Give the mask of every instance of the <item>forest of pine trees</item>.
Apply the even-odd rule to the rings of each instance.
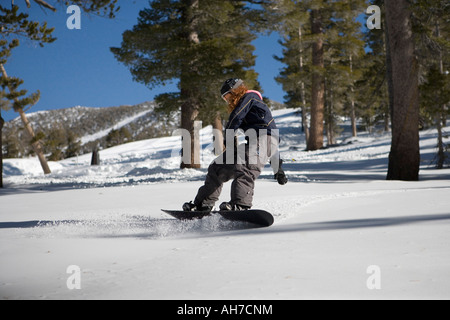
[[[278,29],[282,36],[283,56],[275,58],[287,65],[277,78],[286,92],[286,104],[293,107],[300,107],[303,111],[303,126],[307,139],[307,150],[314,150],[324,147],[324,135],[328,145],[333,145],[340,129],[338,120],[343,117],[351,118],[353,136],[357,136],[357,120],[368,131],[376,125],[382,126],[386,131],[391,130],[393,135],[389,166],[388,179],[417,180],[420,160],[418,134],[419,128],[434,126],[438,129],[438,142],[437,167],[442,168],[448,159],[448,145],[444,141],[445,134],[441,132],[449,113],[449,24],[450,4],[446,1],[360,1],[342,2],[309,0],[305,1],[278,0],[272,7],[273,14],[278,15]],[[369,16],[360,17],[369,4],[380,8],[379,28],[360,28]]]
[[[278,32],[283,50],[282,55],[273,57],[285,65],[278,74],[273,75],[286,92],[284,104],[302,110],[302,127],[305,133],[307,150],[316,150],[336,143],[341,130],[341,119],[350,119],[354,137],[360,129],[371,131],[375,127],[392,132],[392,147],[389,159],[388,179],[417,180],[420,160],[418,138],[419,128],[434,127],[438,130],[436,165],[441,168],[448,164],[448,144],[444,130],[449,113],[450,4],[444,0],[370,0],[339,1],[317,0],[251,0],[245,1],[223,0],[154,0],[139,15],[135,27],[123,33],[122,46],[110,49],[118,61],[128,67],[135,80],[151,88],[170,82],[178,82],[178,91],[160,94],[156,99],[159,112],[180,112],[180,127],[193,133],[195,120],[220,127],[221,120],[227,117],[217,92],[225,78],[240,77],[252,87],[261,90],[255,65],[253,40],[263,33]],[[21,20],[19,16],[12,14],[6,7],[1,7],[0,24],[2,28],[2,67],[16,43],[4,31],[11,19]],[[0,96],[1,108],[7,108],[11,103],[19,110],[14,93],[21,82],[14,83],[3,73]],[[112,18],[116,1],[106,1],[102,7],[92,7],[97,1],[86,1],[85,10],[106,10]],[[42,43],[51,42],[51,30],[42,25],[42,32],[35,35]],[[198,157],[192,151],[190,163],[181,163],[182,168],[199,168]],[[369,17],[377,22],[378,28],[367,28],[366,23]],[[190,141],[183,141],[183,148],[195,146],[192,133]],[[366,11],[372,4],[381,11]],[[32,95],[25,103],[32,104],[36,96]],[[109,141],[116,141],[118,137],[112,136]],[[39,143],[39,136],[31,143]]]
[[[316,0],[219,1],[179,0],[175,1],[152,1],[151,7],[141,13],[138,25],[132,30],[124,33],[122,47],[112,49],[118,60],[126,64],[137,80],[151,86],[176,79],[180,81],[180,92],[162,94],[158,99],[163,109],[181,105],[182,121],[180,126],[192,132],[193,121],[217,115],[217,88],[228,75],[239,76],[256,85],[253,50],[250,44],[258,32],[279,32],[284,49],[282,57],[274,57],[286,65],[275,78],[285,89],[287,106],[303,109],[302,124],[307,140],[307,150],[316,150],[335,143],[341,130],[340,121],[344,116],[351,120],[353,136],[358,134],[358,125],[369,131],[378,125],[387,131],[392,130],[393,138],[388,179],[417,180],[419,167],[418,142],[419,125],[442,127],[448,115],[448,56],[449,51],[448,34],[449,4],[445,1],[353,1],[349,2]],[[365,28],[365,22],[374,12],[366,12],[370,5],[378,6],[380,16],[372,17],[380,28]],[[439,168],[446,160],[446,145],[440,137],[438,163]],[[430,87],[439,84],[439,101],[431,93]]]

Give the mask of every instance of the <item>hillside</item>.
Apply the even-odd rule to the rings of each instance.
[[[47,155],[51,154],[53,145],[62,150],[67,149],[69,135],[80,144],[77,154],[89,153],[95,148],[103,149],[111,145],[169,135],[177,125],[176,121],[163,114],[155,112],[155,106],[153,102],[149,102],[136,105],[98,108],[84,107],[79,106],[70,108],[35,112],[27,115],[36,133],[41,132],[44,136],[43,140]],[[3,133],[6,157],[20,157],[28,155],[31,150],[25,142],[26,138],[22,129],[21,119],[17,118],[6,123]],[[115,136],[111,134],[114,129],[119,134]]]
[[[106,107],[98,108],[78,106],[70,108],[33,112],[26,114],[35,132],[42,136],[44,151],[48,159],[57,161],[79,155],[91,153],[95,148],[100,150],[125,143],[153,138],[168,136],[179,126],[179,116],[175,113],[168,114],[155,110],[155,102],[146,102],[141,104],[112,107]],[[6,158],[22,158],[33,154],[33,150],[27,142],[27,137],[23,129],[23,125],[19,117],[6,123],[2,133],[3,137],[3,152]],[[271,109],[276,110],[283,108],[283,104],[275,101],[267,100]]]

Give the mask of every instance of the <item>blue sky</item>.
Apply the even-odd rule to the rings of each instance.
[[[21,87],[30,93],[40,89],[41,95],[40,101],[28,112],[72,107],[78,105],[92,107],[104,107],[124,105],[132,105],[151,100],[159,93],[177,91],[176,86],[162,87],[151,90],[144,85],[133,81],[129,70],[115,59],[109,48],[120,46],[123,32],[130,29],[136,24],[139,11],[148,6],[148,1],[140,0],[136,1],[120,1],[121,9],[113,20],[91,15],[81,14],[81,30],[68,30],[66,22],[70,15],[66,13],[66,7],[60,6],[56,13],[42,9],[32,1],[32,9],[26,9],[20,1],[19,3],[30,16],[31,20],[47,21],[50,27],[55,27],[54,36],[58,38],[54,43],[47,44],[42,48],[28,40],[22,39],[21,46],[14,50],[5,67],[9,75],[23,79],[24,83]],[[255,42],[257,60],[255,69],[259,74],[259,80],[266,96],[273,100],[282,102],[284,93],[281,87],[274,79],[283,65],[273,59],[274,54],[280,56],[282,48],[277,42],[278,38],[277,33],[270,36],[259,37]],[[19,115],[12,111],[2,111],[3,118],[8,121]]]

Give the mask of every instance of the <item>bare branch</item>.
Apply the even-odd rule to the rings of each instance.
[[[28,8],[32,7],[31,6],[30,1],[29,0],[25,0],[26,3]]]
[[[34,2],[35,2],[39,5],[49,9],[55,12],[56,12],[56,8],[52,6],[46,2],[42,0],[34,0]],[[30,0],[26,0],[24,1],[28,1]]]

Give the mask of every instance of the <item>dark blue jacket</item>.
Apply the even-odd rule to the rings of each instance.
[[[271,136],[271,130],[277,129],[274,119],[270,110],[267,105],[263,102],[261,94],[257,91],[249,90],[242,98],[230,115],[226,129],[230,129],[235,130],[241,128],[244,132],[249,129],[255,129],[259,137],[258,129],[267,129],[267,134]]]

